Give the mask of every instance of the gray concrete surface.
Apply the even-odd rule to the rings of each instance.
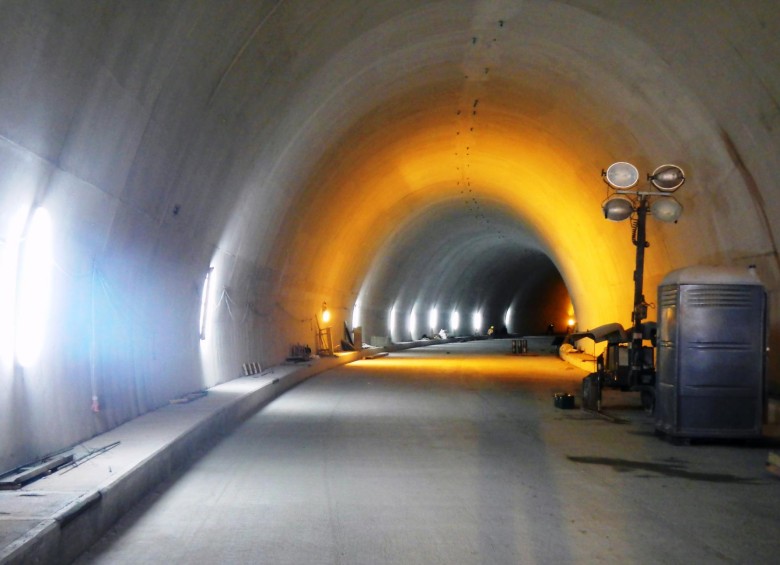
[[[115,529],[79,559],[77,563],[226,563],[321,564],[406,563],[776,563],[780,550],[780,482],[764,470],[767,445],[708,444],[677,447],[655,437],[651,423],[632,394],[614,393],[605,398],[606,409],[620,420],[616,423],[578,411],[553,408],[552,393],[576,390],[584,372],[548,355],[511,356],[508,342],[496,340],[411,350],[338,368],[311,379],[273,401],[174,480],[162,485],[123,517]]]
[[[189,403],[173,404],[149,413],[70,450],[78,464],[61,468],[16,490],[0,490],[0,564],[27,563],[68,563],[96,541],[130,508],[154,488],[197,457],[265,403],[314,374],[358,358],[360,353],[352,352],[329,358],[313,359],[309,362],[272,368],[260,374],[242,378],[211,388],[206,396]],[[116,444],[113,448],[93,457],[85,457],[89,453]]]

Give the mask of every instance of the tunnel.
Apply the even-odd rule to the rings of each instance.
[[[773,2],[613,2],[597,0],[524,1],[448,0],[436,2],[259,0],[122,2],[6,0],[0,13],[0,175],[1,325],[0,470],[8,470],[73,445],[163,406],[172,398],[234,380],[247,362],[268,368],[282,363],[295,343],[313,347],[326,307],[337,343],[344,327],[362,327],[364,341],[406,342],[444,330],[451,335],[484,334],[491,325],[518,336],[565,330],[570,318],[579,330],[614,322],[631,325],[635,249],[629,222],[608,222],[600,206],[611,193],[602,172],[615,161],[635,164],[642,178],[670,162],[685,170],[685,183],[675,195],[684,212],[677,223],[649,220],[644,280],[648,302],[654,303],[658,283],[671,270],[699,265],[744,269],[754,266],[769,295],[770,350],[776,347],[780,275],[776,239],[780,215],[775,176],[780,169],[780,16]],[[767,375],[769,392],[780,392],[780,366],[770,354]]]

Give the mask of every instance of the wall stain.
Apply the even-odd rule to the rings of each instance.
[[[730,474],[718,473],[708,473],[688,471],[684,462],[673,460],[663,463],[647,462],[605,457],[585,457],[566,456],[571,462],[609,466],[615,471],[621,473],[628,473],[636,471],[650,472],[668,477],[715,483],[748,484],[761,484],[758,480],[738,477]],[[642,474],[634,475],[640,478],[654,478],[654,475]]]
[[[780,257],[774,235],[772,229],[772,225],[767,214],[765,203],[758,183],[746,165],[733,140],[726,130],[721,127],[721,138],[728,152],[731,159],[744,182],[748,192],[761,218],[766,233],[770,241],[772,252],[771,254],[774,258],[776,263],[780,266]]]

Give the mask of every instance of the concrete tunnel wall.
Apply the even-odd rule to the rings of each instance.
[[[572,306],[580,329],[616,320],[628,325],[632,291],[633,249],[628,225],[605,222],[599,207],[607,192],[599,173],[612,162],[628,159],[644,174],[669,161],[684,167],[688,178],[678,197],[686,211],[676,226],[650,222],[645,288],[651,302],[660,277],[671,269],[697,264],[757,267],[770,292],[771,344],[776,345],[778,310],[777,200],[780,18],[773,2],[445,1],[216,1],[96,2],[89,0],[8,0],[0,13],[0,239],[4,264],[0,392],[0,469],[7,469],[82,441],[185,393],[235,378],[244,362],[278,363],[294,342],[313,343],[313,321],[323,301],[332,307],[338,329],[363,292],[367,304],[366,335],[387,333],[383,311],[410,306],[500,310],[523,295],[557,313]],[[53,238],[52,293],[40,356],[24,369],[13,361],[19,243],[32,239],[28,226],[38,205],[51,213]],[[199,340],[199,309],[204,276],[213,266],[207,340]],[[780,367],[771,356],[769,380],[777,391]],[[555,285],[559,275],[568,293],[534,294]],[[526,276],[530,271],[550,273],[538,283]]]

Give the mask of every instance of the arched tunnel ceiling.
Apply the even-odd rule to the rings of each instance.
[[[386,252],[374,258],[370,274],[363,286],[366,295],[393,296],[412,303],[419,297],[424,297],[430,303],[455,300],[457,293],[457,280],[468,278],[471,283],[484,276],[494,263],[502,257],[525,258],[543,254],[533,236],[510,216],[475,200],[457,200],[436,205],[434,209],[421,209],[398,226],[396,231],[385,246]]]
[[[682,83],[667,80],[674,70],[645,43],[618,25],[567,6],[530,4],[519,10],[504,6],[488,14],[464,13],[453,19],[451,6],[435,5],[408,12],[351,41],[321,73],[331,82],[345,71],[337,91],[317,107],[317,116],[336,114],[327,120],[331,142],[306,178],[300,201],[312,204],[283,227],[281,241],[293,241],[293,251],[284,246],[284,260],[308,289],[319,284],[324,295],[347,290],[346,304],[353,299],[370,262],[406,216],[435,202],[459,196],[495,199],[514,211],[516,222],[528,226],[562,272],[583,316],[592,323],[626,316],[633,256],[625,226],[605,225],[597,206],[606,194],[597,176],[602,167],[618,158],[632,160],[647,172],[662,162],[673,161],[696,173],[686,189],[684,204],[706,218],[715,212],[696,201],[698,178],[710,163],[695,163],[697,159],[725,157],[723,148],[701,143],[702,133],[714,127]],[[656,280],[680,259],[660,245],[657,252],[648,255],[648,273]],[[711,236],[691,238],[687,252],[707,253],[708,242],[719,237],[705,220],[695,230]],[[561,23],[574,20],[580,24],[562,34]],[[593,43],[594,34],[613,38],[613,43]],[[651,81],[664,81],[663,89],[646,88]],[[665,227],[653,227],[659,234],[671,231]],[[317,136],[303,132],[302,137],[310,141]]]
[[[60,183],[102,211],[93,222],[108,251],[121,248],[142,257],[152,251],[164,261],[213,262],[222,283],[309,312],[325,294],[346,305],[354,299],[374,256],[381,255],[396,226],[413,208],[451,199],[467,186],[476,197],[495,200],[529,228],[561,272],[582,317],[594,323],[624,315],[631,252],[624,227],[604,224],[597,211],[604,192],[597,173],[613,160],[629,159],[645,171],[672,160],[691,173],[682,200],[687,213],[678,227],[651,226],[657,249],[647,257],[651,282],[671,268],[697,262],[726,263],[776,255],[771,221],[778,205],[761,192],[776,166],[777,74],[763,71],[777,49],[777,18],[763,3],[716,4],[703,11],[694,5],[563,1],[489,2],[203,2],[192,8],[173,1],[144,7],[76,2],[60,8],[43,1],[9,3],[4,17],[5,75],[2,111],[5,136],[55,167],[50,185],[45,171],[14,203],[40,201]],[[744,215],[755,217],[758,230],[740,230]],[[252,287],[253,281],[275,285],[275,291]],[[80,230],[77,210],[70,230]],[[32,39],[43,28],[48,41]],[[359,240],[361,253],[350,251]]]

